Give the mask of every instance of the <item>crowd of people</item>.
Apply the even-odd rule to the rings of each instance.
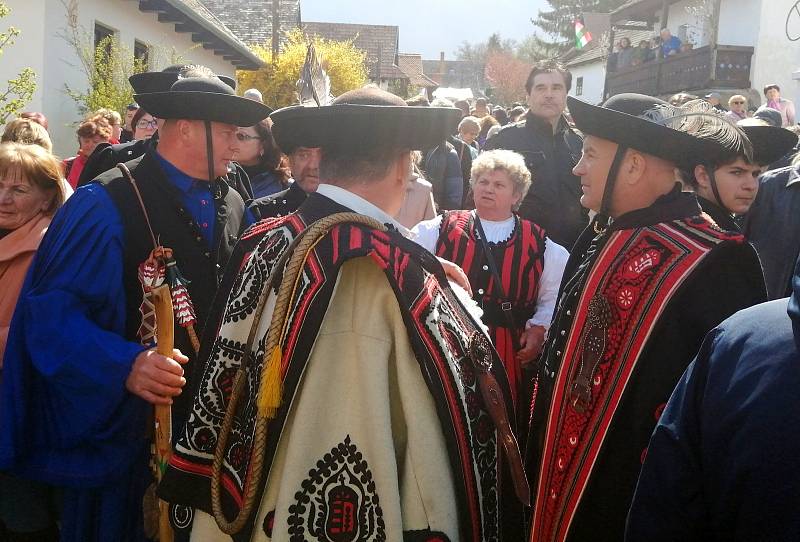
[[[679,38],[671,33],[670,29],[662,28],[658,36],[653,38],[640,41],[636,47],[632,45],[630,38],[623,37],[615,43],[614,50],[609,56],[608,67],[611,72],[637,66],[659,59],[664,59],[694,50],[694,44],[690,42],[684,42]]]
[[[800,540],[796,462],[800,441],[788,430],[800,410],[793,384],[800,380],[800,220],[798,138],[793,104],[772,84],[764,88],[766,104],[750,115],[744,95],[697,97],[683,93],[668,99],[621,93],[596,106],[568,96],[573,75],[556,61],[535,65],[525,82],[526,103],[503,107],[482,96],[473,102],[401,98],[371,85],[344,93],[325,106],[298,105],[273,111],[255,88],[237,95],[235,81],[201,66],[175,66],[130,77],[136,101],[123,111],[97,110],[78,123],[76,156],[56,159],[43,113],[25,113],[6,124],[0,150],[0,540],[42,542],[285,540],[523,541]],[[617,53],[617,67],[648,61],[650,45],[632,50],[628,40]],[[665,29],[660,33],[660,55],[680,54],[682,43]]]

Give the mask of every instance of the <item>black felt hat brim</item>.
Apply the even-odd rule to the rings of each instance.
[[[441,143],[455,131],[462,114],[460,110],[453,108],[344,104],[339,104],[321,107],[292,106],[275,111],[270,117],[273,122],[273,135],[279,147],[288,154],[300,147],[319,147],[330,150],[343,151],[354,151],[379,147],[402,149],[427,149]]]
[[[790,152],[798,144],[798,136],[794,133],[784,128],[771,126],[740,126],[752,143],[754,153],[753,155],[755,163],[765,165],[775,162]]]
[[[133,89],[135,94],[144,94],[169,91],[171,87],[178,79],[178,72],[144,72],[129,76],[129,82]],[[227,76],[220,75],[216,76],[235,91],[237,82],[232,78]]]
[[[234,95],[214,92],[188,91],[168,91],[142,94],[136,94],[134,98],[138,104],[154,117],[164,119],[175,119],[204,120],[229,124],[241,127],[252,126],[269,116],[273,110],[262,103]]]
[[[710,156],[714,156],[720,152],[720,146],[711,141],[696,138],[691,135],[624,112],[589,104],[570,96],[567,100],[570,113],[577,128],[583,133],[611,141],[623,146],[664,159],[679,166],[691,166],[701,163]]]

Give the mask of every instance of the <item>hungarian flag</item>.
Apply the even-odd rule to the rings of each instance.
[[[586,29],[581,18],[575,20],[576,48],[581,49],[587,45],[592,39],[590,32]]]

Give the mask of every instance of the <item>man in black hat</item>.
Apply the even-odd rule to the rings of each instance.
[[[745,216],[756,199],[759,187],[759,175],[773,162],[783,156],[797,144],[798,136],[790,131],[779,127],[769,126],[762,122],[754,119],[746,119],[738,124],[753,146],[752,160],[742,152],[737,152],[731,149],[721,149],[718,153],[705,156],[703,162],[681,172],[683,181],[692,187],[704,212],[708,214],[721,229],[732,231],[741,231],[736,219]]]
[[[292,178],[289,188],[274,194],[253,200],[248,205],[248,209],[256,219],[285,216],[296,211],[309,195],[317,190],[319,183],[319,166],[321,155],[321,149],[299,146],[281,150],[287,154]]]
[[[275,140],[282,148],[321,147],[320,186],[292,215],[260,222],[243,235],[237,248],[248,253],[242,265],[232,269],[231,292],[214,307],[219,330],[195,395],[195,405],[158,493],[165,499],[188,507],[185,526],[194,519],[192,538],[206,541],[229,540],[229,534],[243,540],[496,540],[514,524],[498,510],[502,488],[527,500],[527,487],[511,426],[508,382],[499,359],[463,295],[451,288],[437,259],[408,238],[409,232],[391,217],[400,209],[412,171],[412,148],[434,144],[452,131],[461,116],[456,108],[410,108],[399,98],[373,87],[344,93],[328,107],[290,107],[273,114]],[[500,485],[503,468],[510,468],[516,476]]]
[[[583,155],[573,171],[581,178],[583,205],[599,213],[575,245],[565,271],[559,303],[540,366],[528,445],[530,473],[535,496],[530,541],[621,541],[626,515],[652,430],[672,390],[699,347],[705,334],[730,314],[764,300],[763,280],[755,252],[741,234],[721,230],[703,215],[693,194],[682,192],[675,175],[676,167],[702,163],[704,155],[718,153],[721,146],[752,157],[749,140],[732,124],[713,114],[696,116],[650,96],[621,93],[598,108],[570,97],[568,104],[576,125],[584,134]],[[717,137],[701,139],[693,134],[717,131]]]
[[[160,134],[156,132],[151,138],[143,140],[135,140],[112,145],[108,143],[98,145],[82,171],[78,183],[78,187],[91,182],[103,173],[112,169],[118,164],[133,160],[145,154],[148,150],[157,146]],[[168,91],[177,80],[182,72],[192,68],[188,65],[172,65],[159,72],[146,72],[132,75],[129,80],[135,94],[144,94]],[[245,201],[252,199],[252,189],[246,173],[236,162],[231,162],[225,178],[229,185],[236,190]],[[232,89],[236,90],[236,82],[233,78],[222,75],[216,76]],[[163,126],[163,120],[156,117],[159,129]]]
[[[271,113],[265,105],[235,96],[232,89],[205,69],[187,70],[169,91],[136,94],[137,102],[164,121],[158,148],[105,174],[77,192],[59,212],[42,243],[18,302],[19,312],[10,329],[3,378],[1,467],[20,477],[39,480],[61,488],[62,541],[98,542],[143,539],[142,498],[152,479],[148,470],[153,405],[172,405],[173,426],[179,429],[188,408],[189,394],[180,394],[191,374],[196,340],[191,329],[203,327],[223,268],[233,248],[244,217],[244,201],[221,179],[237,149],[236,126],[251,126]],[[159,321],[153,319],[152,299],[146,292],[166,279],[170,284],[175,312],[174,354],[168,358],[151,347]]]

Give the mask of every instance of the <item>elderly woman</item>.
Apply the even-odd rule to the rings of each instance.
[[[765,86],[763,90],[765,97],[767,100],[766,106],[776,110],[781,113],[783,127],[795,125],[796,121],[795,107],[793,102],[782,97],[780,87],[776,84],[772,83]]]
[[[474,299],[484,311],[483,320],[506,367],[516,402],[522,382],[522,368],[538,356],[552,317],[562,276],[568,255],[566,249],[548,239],[544,230],[533,222],[520,218],[515,212],[531,186],[531,176],[521,155],[507,150],[494,150],[483,153],[472,163],[471,184],[475,206],[474,210],[449,211],[431,220],[420,223],[414,230],[417,242],[438,256],[461,266],[468,276]]]
[[[274,194],[288,188],[290,176],[288,162],[274,140],[267,119],[254,126],[238,128],[236,135],[239,145],[239,150],[236,157],[237,162],[241,165],[249,177],[253,192],[253,198],[256,199]]]
[[[11,318],[28,268],[55,212],[65,200],[59,162],[48,152],[39,146],[4,142],[0,147],[0,285],[0,376]],[[17,480],[0,474],[0,525],[4,524],[10,540],[57,540],[57,530],[55,521],[51,514],[51,494],[48,488],[34,482]]]

